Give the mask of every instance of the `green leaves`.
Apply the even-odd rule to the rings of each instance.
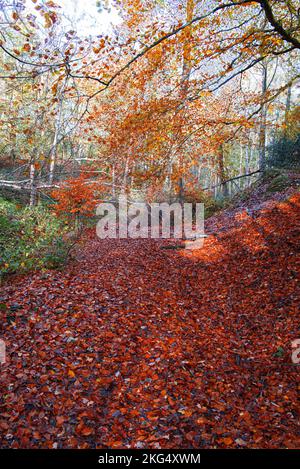
[[[0,198],[0,246],[1,250],[0,261],[0,276],[9,273],[20,272],[44,267],[53,268],[59,267],[65,261],[68,251],[68,243],[64,241],[62,234],[66,231],[67,227],[44,207],[40,206],[33,208],[25,208],[18,210],[15,205]]]

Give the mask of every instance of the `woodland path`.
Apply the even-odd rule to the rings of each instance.
[[[274,205],[251,217],[244,211],[234,213],[225,230],[219,231],[222,219],[217,217],[208,225],[211,233],[202,250],[192,252],[161,249],[168,241],[144,240],[97,240],[93,231],[86,232],[75,259],[62,271],[35,273],[13,281],[2,288],[1,301],[7,303],[7,310],[3,311],[1,336],[6,339],[8,360],[1,368],[0,383],[0,439],[2,447],[81,448],[137,448],[296,447],[299,421],[297,398],[299,370],[290,363],[291,341],[297,338],[299,323],[296,294],[297,278],[296,247],[298,238],[295,227],[299,221],[300,196],[295,196],[288,202]]]

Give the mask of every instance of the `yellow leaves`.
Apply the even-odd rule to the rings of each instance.
[[[184,50],[183,55],[183,57],[185,61],[189,61],[190,59],[190,51],[191,51],[190,47],[186,47]]]
[[[257,6],[257,2],[253,1],[249,1],[249,2],[242,3],[237,6],[245,7],[252,6]]]
[[[50,17],[47,13],[45,16],[45,26],[46,28],[50,28],[52,26],[52,22]]]
[[[50,0],[46,2],[46,6],[50,8],[55,8],[58,6],[51,0]]]
[[[98,54],[101,50],[102,49],[105,47],[105,39],[102,38],[100,41],[99,45],[97,47],[93,47],[93,50],[95,54]]]
[[[162,51],[161,48],[156,48],[158,49],[154,49],[152,53],[152,58],[156,60],[159,60],[160,59],[162,55]]]
[[[268,105],[268,109],[270,113],[271,112],[275,110],[276,108],[275,104],[271,103]]]
[[[74,378],[75,376],[75,374],[73,370],[69,369],[68,374],[68,375],[70,378]]]
[[[275,45],[281,45],[282,43],[282,39],[278,37],[272,36],[268,38],[267,37],[267,42],[272,43]]]
[[[199,95],[201,97],[207,97],[211,95],[211,91],[207,90],[204,90],[200,92]]]
[[[45,28],[49,29],[50,28],[51,28],[56,21],[57,19],[55,13],[52,12],[48,13],[48,12],[44,14],[45,24]]]

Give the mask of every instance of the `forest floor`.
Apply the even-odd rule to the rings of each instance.
[[[0,447],[5,448],[205,448],[299,448],[299,366],[292,363],[292,341],[300,338],[297,289],[300,195],[292,189],[262,200],[256,197],[207,220],[204,247],[194,251],[162,249],[170,240],[98,240],[93,229],[86,232],[74,260],[62,271],[39,272],[13,279],[1,291],[1,337],[7,344],[7,363],[0,366]]]

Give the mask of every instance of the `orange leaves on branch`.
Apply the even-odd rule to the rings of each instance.
[[[54,84],[51,89],[54,96],[55,95],[56,95],[58,87],[58,82],[54,83]]]
[[[102,38],[100,41],[99,45],[94,47],[93,50],[95,54],[98,54],[105,46],[105,39]]]
[[[259,2],[254,1],[251,1],[243,3],[236,5],[239,7],[257,6],[257,3]]]
[[[78,177],[67,181],[65,185],[53,191],[52,196],[57,202],[55,208],[56,214],[67,214],[75,216],[85,216],[89,217],[94,215],[95,207],[98,201],[95,199],[96,191],[96,183],[93,181],[88,181],[88,175],[81,175]]]

